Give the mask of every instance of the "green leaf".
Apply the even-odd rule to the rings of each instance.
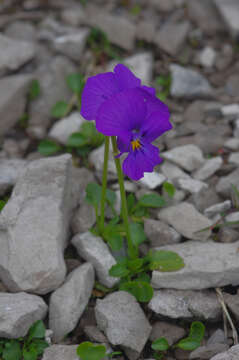
[[[167,272],[176,271],[182,269],[185,265],[183,260],[177,253],[170,251],[164,250],[161,250],[157,251],[151,251],[149,254],[150,267],[149,265],[150,270],[157,270],[163,272]]]
[[[95,345],[90,342],[82,342],[77,348],[77,354],[81,359],[82,360],[99,360],[103,359],[106,355],[106,347],[103,345]]]
[[[41,339],[34,338],[33,342],[32,342],[34,345],[38,353],[38,356],[42,354],[43,354],[44,350],[48,347],[49,347],[49,345],[45,340]]]
[[[164,198],[156,194],[145,194],[147,195],[143,195],[139,200],[138,204],[143,207],[150,207],[155,208],[162,207],[166,205]]]
[[[40,86],[39,81],[35,79],[36,80],[33,80],[30,86],[29,92],[28,97],[29,95],[29,100],[32,101],[37,98],[40,94]]]
[[[38,356],[38,352],[34,344],[30,344],[29,348],[27,349],[23,349],[23,359],[26,360],[37,360]]]
[[[129,214],[132,214],[132,211],[134,206],[136,202],[136,199],[134,194],[132,193],[130,193],[127,197],[127,205]]]
[[[2,356],[3,360],[21,360],[22,356],[22,352],[20,344],[17,340],[11,340],[10,342],[6,343],[5,347],[2,353]]]
[[[144,232],[143,226],[141,224],[137,223],[130,223],[130,229],[131,237],[132,241],[135,246],[138,246],[146,240],[146,236]]]
[[[94,123],[87,121],[89,122],[84,122],[81,126],[81,133],[87,138],[89,143],[92,147],[97,147],[104,143],[105,138],[103,134],[97,131],[97,130]]]
[[[42,140],[38,146],[38,149],[39,153],[45,156],[49,156],[55,154],[61,150],[62,149],[61,146],[52,140],[44,139],[46,140]]]
[[[6,204],[6,201],[4,200],[0,200],[0,212],[1,212]]]
[[[67,142],[67,146],[73,147],[75,148],[82,147],[86,145],[87,145],[88,141],[86,137],[81,133],[79,132],[75,132],[77,133],[73,133],[68,139]]]
[[[120,233],[120,227],[117,225],[111,224],[109,224],[104,228],[103,237],[109,244],[112,250],[117,251],[121,249],[123,245],[123,239]]]
[[[80,95],[83,89],[84,85],[84,78],[82,74],[78,73],[73,73],[69,75],[68,75],[66,80],[67,84],[69,87],[75,94]]]
[[[190,337],[200,342],[201,342],[204,336],[205,332],[205,327],[203,323],[198,321],[194,321],[196,322],[192,322],[190,329],[189,336]]]
[[[46,332],[45,326],[42,320],[38,320],[30,327],[28,335],[28,341],[34,338],[41,339],[43,339],[45,336],[45,330]]]
[[[201,343],[196,340],[189,337],[186,338],[181,340],[180,340],[178,344],[175,346],[178,347],[184,350],[192,351],[199,347]]]
[[[77,147],[76,151],[79,156],[86,157],[92,149],[91,148],[90,146],[86,146],[78,148]]]
[[[128,281],[130,282],[125,282],[120,285],[120,290],[125,291],[130,293],[140,302],[148,302],[152,299],[153,295],[153,289],[151,285],[149,283],[141,281]]]
[[[132,271],[136,271],[141,269],[144,263],[144,260],[142,258],[138,258],[133,260],[128,260],[127,264],[128,268]]]
[[[86,198],[87,202],[94,206],[95,208],[100,203],[101,197],[101,187],[96,183],[89,183],[86,188]]]
[[[122,263],[118,263],[115,265],[113,265],[109,271],[109,275],[113,277],[119,277],[119,278],[128,276],[130,272],[127,268],[128,267],[124,264]]]
[[[163,185],[163,190],[172,198],[174,197],[176,189],[175,188],[173,184],[168,182],[164,182]]]
[[[114,191],[107,189],[106,192],[106,198],[107,202],[111,204],[113,206],[115,204],[116,200],[116,195]]]
[[[140,273],[136,279],[134,280],[137,281],[138,281],[150,283],[151,281],[151,280],[150,276],[146,273]]]
[[[163,337],[160,338],[154,341],[153,342],[151,346],[152,349],[156,351],[167,351],[169,349],[169,345],[167,339]]]
[[[64,101],[58,101],[53,107],[51,111],[52,118],[53,117],[58,118],[62,118],[62,117],[66,116],[68,109],[68,104]]]

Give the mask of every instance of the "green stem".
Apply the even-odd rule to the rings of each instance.
[[[128,246],[128,254],[131,259],[133,259],[137,257],[137,250],[135,246],[134,246],[131,238],[130,229],[128,218],[128,213],[126,195],[124,185],[124,179],[122,171],[121,164],[119,158],[115,158],[118,153],[116,138],[117,137],[113,136],[111,138],[113,150],[113,154],[116,167],[117,173],[120,189],[121,200],[122,214],[126,235]]]
[[[99,230],[102,235],[104,229],[105,211],[106,196],[107,184],[107,173],[108,169],[109,149],[109,137],[105,137],[104,159],[103,171],[102,182],[102,192],[101,196],[100,213]]]

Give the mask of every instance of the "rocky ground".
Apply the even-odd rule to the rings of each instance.
[[[1,0],[0,6],[0,200],[5,204],[0,216],[0,337],[9,338],[23,337],[35,320],[44,319],[47,328],[52,330],[52,346],[45,351],[43,360],[76,360],[75,345],[87,340],[105,344],[115,350],[124,351],[120,359],[150,359],[153,355],[150,346],[152,341],[162,336],[167,338],[170,345],[185,337],[192,321],[200,320],[206,325],[206,334],[202,346],[192,352],[176,349],[165,355],[168,360],[200,359],[223,360],[239,360],[239,346],[234,346],[231,328],[225,334],[225,317],[215,289],[220,288],[236,329],[239,323],[239,238],[239,212],[235,190],[239,186],[239,2],[235,0],[96,0],[92,1],[68,0]],[[174,184],[177,190],[173,199],[168,198],[167,206],[152,213],[143,223],[148,240],[141,248],[143,254],[150,248],[171,249],[183,257],[186,266],[178,272],[152,272],[152,282],[155,292],[149,304],[139,305],[133,296],[125,292],[115,292],[105,296],[94,288],[95,279],[110,289],[118,280],[109,276],[108,271],[116,261],[108,246],[99,238],[88,232],[95,222],[94,211],[84,200],[87,183],[100,180],[103,160],[103,147],[95,148],[83,162],[81,157],[63,150],[55,157],[43,157],[37,149],[41,139],[53,139],[61,146],[65,145],[69,136],[79,130],[84,121],[74,105],[68,116],[56,121],[50,111],[57,101],[72,101],[72,94],[65,81],[66,76],[78,71],[86,77],[112,68],[113,63],[124,61],[146,85],[153,85],[170,108],[174,129],[161,138],[158,143],[164,162],[156,171],[138,182],[126,181],[127,192],[135,192],[136,197],[149,192],[162,194],[162,185],[165,180]],[[110,163],[110,187],[118,193],[115,168],[111,158]],[[39,80],[40,95],[30,100],[29,91],[33,80]],[[100,28],[107,36],[110,42],[98,40],[92,34],[92,28]],[[236,222],[232,225],[214,228],[214,223]],[[208,227],[207,231],[197,232]]]

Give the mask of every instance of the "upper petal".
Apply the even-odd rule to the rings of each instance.
[[[90,120],[95,120],[97,112],[101,104],[106,100],[119,91],[118,85],[116,81],[115,76],[111,71],[107,73],[99,74],[95,76],[88,78],[88,79],[82,93],[81,103],[81,114],[85,119]]]
[[[144,176],[144,172],[152,172],[155,166],[162,162],[162,160],[159,156],[159,149],[151,144],[146,144],[139,150],[135,151],[131,151],[126,159],[124,160],[123,165],[123,171],[127,176],[133,180],[138,180]]]
[[[105,101],[101,106],[97,114],[96,119],[96,126],[97,130],[108,136],[116,135],[117,136],[123,135],[133,130],[139,130],[141,127],[146,115],[147,107],[141,94],[135,89],[130,89],[121,92],[117,94],[110,99]]]
[[[115,76],[119,90],[120,91],[127,89],[136,87],[140,86],[141,82],[141,80],[134,75],[126,66],[122,64],[119,64],[115,66],[114,70]]]
[[[159,111],[152,113],[146,119],[141,129],[140,134],[145,142],[150,143],[163,134],[163,133],[172,129],[172,125],[169,120],[169,112],[162,112]]]

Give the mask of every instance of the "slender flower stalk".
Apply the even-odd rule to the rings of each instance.
[[[104,229],[105,211],[106,196],[107,186],[107,175],[108,169],[109,149],[109,143],[110,138],[106,136],[105,139],[104,158],[103,170],[102,181],[102,188],[101,199],[100,214],[99,229],[101,234],[102,234]]]
[[[122,214],[126,235],[128,246],[128,252],[129,258],[133,259],[137,258],[137,250],[132,241],[128,217],[128,210],[127,206],[126,195],[124,185],[124,180],[120,159],[116,157],[118,154],[118,150],[116,138],[117,137],[113,136],[111,138],[113,150],[113,154],[116,167],[117,173],[120,189],[121,200]]]

